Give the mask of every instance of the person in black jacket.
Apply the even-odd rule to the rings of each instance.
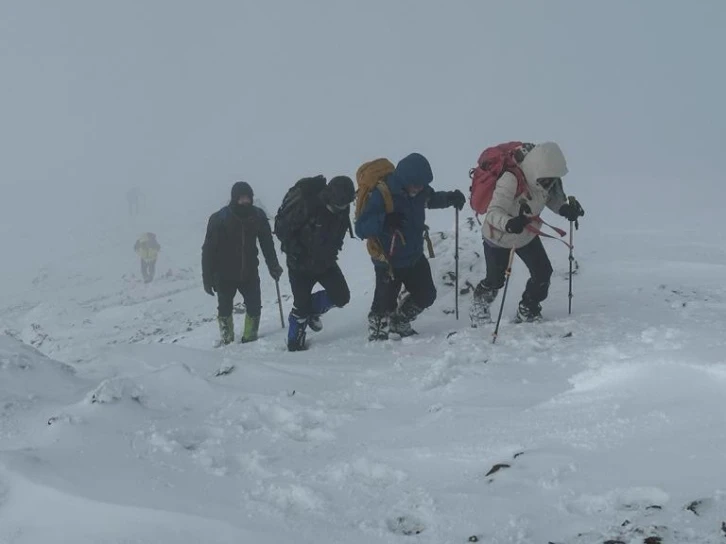
[[[221,339],[220,344],[231,344],[234,340],[233,301],[238,290],[242,294],[246,310],[245,322],[241,342],[249,342],[257,339],[261,309],[261,298],[257,244],[258,240],[270,274],[277,282],[282,275],[271,233],[271,229],[265,213],[253,205],[253,190],[248,183],[242,181],[233,184],[230,203],[209,218],[205,240],[202,249],[202,269],[204,290],[210,295],[218,297],[218,317]]]
[[[275,232],[282,244],[282,251],[286,254],[289,278],[294,299],[293,308],[289,315],[287,346],[289,351],[305,350],[306,330],[308,326],[315,331],[323,330],[320,315],[332,308],[345,306],[350,301],[350,291],[342,271],[337,263],[337,257],[347,233],[352,230],[350,220],[350,205],[355,197],[355,188],[352,180],[346,176],[333,177],[327,185],[324,176],[300,179],[288,192],[275,218]],[[324,288],[313,293],[313,288],[318,283]]]

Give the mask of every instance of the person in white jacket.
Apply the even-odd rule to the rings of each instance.
[[[574,197],[566,198],[561,180],[568,172],[566,160],[558,144],[551,141],[536,145],[525,144],[515,153],[526,182],[526,191],[520,194],[516,176],[510,172],[504,172],[498,180],[482,226],[482,232],[486,265],[486,278],[475,287],[470,314],[472,328],[491,322],[490,306],[503,286],[512,248],[529,269],[530,276],[518,306],[516,322],[541,320],[541,302],[547,298],[552,272],[552,267],[539,235],[542,221],[539,217],[545,206],[572,222],[584,215],[584,210]]]

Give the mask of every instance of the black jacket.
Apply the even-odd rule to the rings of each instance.
[[[319,194],[296,202],[294,207],[286,218],[287,230],[292,233],[285,241],[283,245],[287,258],[288,269],[314,274],[322,272],[336,264],[338,253],[342,248],[344,239],[350,228],[349,207],[335,214],[329,210]]]
[[[218,287],[220,283],[240,283],[257,277],[259,264],[257,244],[258,240],[269,270],[280,267],[278,261],[268,220],[263,210],[254,206],[238,206],[228,205],[210,216],[205,239],[202,249],[202,270],[204,284]]]

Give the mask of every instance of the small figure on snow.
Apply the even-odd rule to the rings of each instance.
[[[283,272],[278,260],[268,219],[262,210],[253,205],[254,196],[252,187],[242,180],[233,185],[229,204],[210,216],[202,249],[202,269],[204,290],[211,296],[217,295],[218,303],[218,320],[220,332],[220,343],[224,345],[234,342],[234,327],[233,312],[234,298],[238,290],[242,295],[246,311],[244,326],[241,337],[242,342],[257,341],[261,309],[261,294],[257,243],[259,242],[269,273],[276,282]]]
[[[289,351],[298,351],[306,349],[306,330],[308,326],[315,332],[322,330],[320,316],[332,308],[345,306],[350,301],[350,291],[345,278],[337,262],[338,253],[342,248],[346,233],[352,230],[350,219],[350,205],[355,197],[355,186],[348,176],[336,176],[327,183],[324,175],[300,179],[288,192],[275,217],[275,233],[281,242],[281,249],[286,254],[288,273],[294,301],[288,320],[287,346]],[[318,283],[324,288],[313,293],[313,288]]]
[[[528,268],[530,276],[518,306],[516,322],[529,322],[541,320],[541,302],[547,298],[553,269],[540,237],[543,233],[538,228],[545,222],[539,217],[545,206],[572,222],[585,214],[583,208],[574,197],[566,198],[561,179],[568,173],[565,157],[557,143],[549,142],[536,145],[514,142],[485,150],[478,168],[473,170],[472,207],[479,212],[485,212],[482,228],[486,273],[486,277],[475,287],[470,314],[472,328],[491,322],[490,306],[504,284],[511,253],[515,252]],[[486,168],[496,164],[499,170],[490,178],[492,171]],[[484,197],[490,180],[493,192]],[[478,183],[479,174],[483,182]]]
[[[135,241],[134,250],[140,258],[141,266],[141,273],[145,283],[150,283],[154,279],[156,263],[159,251],[162,249],[158,242],[155,234],[151,232],[145,232]]]
[[[132,216],[139,214],[140,203],[142,196],[141,190],[137,187],[133,187],[127,191],[126,196],[128,207],[129,215]]]
[[[453,207],[461,210],[467,200],[461,191],[434,191],[431,186],[433,175],[428,159],[417,153],[412,153],[401,160],[396,167],[386,159],[377,159],[361,166],[357,172],[358,190],[355,227],[357,236],[367,239],[367,246],[374,265],[376,282],[374,297],[368,319],[370,341],[389,339],[389,332],[405,337],[417,334],[410,324],[422,311],[433,304],[437,295],[428,260],[424,254],[425,216],[427,208],[438,209]],[[397,299],[403,284],[408,292],[399,304]]]

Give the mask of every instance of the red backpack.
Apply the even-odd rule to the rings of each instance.
[[[470,206],[478,214],[486,213],[493,196],[497,181],[505,171],[514,174],[518,183],[516,197],[528,191],[525,177],[515,157],[515,151],[523,146],[522,142],[514,141],[487,148],[481,154],[478,161],[478,166],[470,170],[469,175],[472,181],[470,188]]]

